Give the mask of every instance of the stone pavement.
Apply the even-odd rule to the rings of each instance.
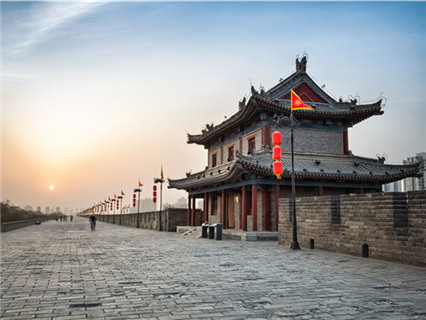
[[[412,266],[308,249],[293,251],[274,242],[259,242],[219,241],[184,237],[175,233],[165,233],[125,227],[98,222],[96,231],[91,233],[87,219],[77,218],[72,222],[60,222],[52,221],[1,234],[1,319],[101,319],[105,320],[120,319],[363,319],[426,319],[426,269]]]

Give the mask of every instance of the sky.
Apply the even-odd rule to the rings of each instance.
[[[400,164],[406,158],[425,151],[426,86],[426,2],[96,2],[6,2],[1,2],[2,61],[1,128],[1,198],[19,206],[85,208],[125,191],[124,204],[131,204],[133,188],[137,187],[139,178],[144,185],[141,198],[152,196],[153,178],[159,177],[162,165],[165,178],[183,178],[186,172],[198,172],[207,165],[207,151],[202,146],[187,144],[187,133],[199,134],[206,123],[218,124],[238,111],[238,102],[244,97],[250,97],[250,87],[269,89],[294,72],[296,56],[308,55],[307,73],[320,85],[325,85],[326,92],[337,99],[357,96],[360,103],[368,103],[385,96],[384,115],[369,118],[349,130],[349,148],[356,155],[371,157],[386,155],[387,163]],[[163,203],[174,203],[179,198],[187,196],[185,192],[167,188],[167,183],[163,189]]]

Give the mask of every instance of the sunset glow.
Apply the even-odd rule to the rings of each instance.
[[[140,198],[150,197],[154,178],[159,177],[162,165],[165,178],[184,178],[187,171],[196,172],[205,168],[207,153],[201,146],[187,144],[187,133],[199,134],[207,122],[218,124],[235,113],[242,98],[250,96],[250,86],[270,88],[294,72],[296,55],[308,54],[308,73],[336,99],[360,96],[360,102],[376,101],[382,92],[387,101],[383,116],[374,118],[351,129],[349,144],[353,153],[371,157],[386,154],[390,163],[397,163],[426,149],[424,137],[426,66],[422,63],[425,52],[425,3],[353,2],[231,2],[158,2],[1,2],[3,55],[2,68],[3,95],[2,134],[2,198],[19,205],[86,208],[124,190],[124,205],[131,203],[133,188],[138,187],[138,178],[146,186]],[[174,203],[187,193],[164,186],[164,203]],[[61,188],[46,187],[46,181],[52,181]]]

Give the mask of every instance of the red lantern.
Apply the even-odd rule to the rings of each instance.
[[[281,175],[283,174],[283,165],[281,161],[275,161],[273,164],[273,172],[275,176],[276,174],[277,179],[281,179]]]
[[[282,136],[280,132],[276,131],[274,133],[273,131],[272,138],[272,142],[274,146],[278,146],[281,145],[282,141]]]
[[[134,192],[133,197],[133,207],[136,207],[136,195]]]
[[[282,151],[281,147],[277,146],[276,145],[273,149],[273,160],[280,161],[282,158]]]
[[[156,203],[157,200],[156,197],[153,197],[153,203]]]
[[[117,200],[117,210],[119,210],[119,201],[121,200]]]
[[[113,209],[113,202],[111,202],[111,212]]]
[[[153,191],[156,191],[157,190],[157,186],[155,185],[153,185]]]

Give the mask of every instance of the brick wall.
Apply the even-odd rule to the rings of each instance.
[[[314,152],[332,154],[343,154],[343,127],[341,128],[337,128],[333,131],[330,127],[329,130],[309,128],[298,128],[294,129],[294,151]],[[284,152],[290,152],[290,128],[279,128],[278,131],[282,132],[282,147]]]
[[[139,213],[139,222],[140,228],[162,231],[176,232],[176,226],[187,226],[187,209],[173,208],[163,210],[160,215],[159,211]],[[97,215],[97,219],[103,222],[114,223],[118,225],[122,225],[136,228],[137,224],[138,214],[134,213],[130,214],[115,215]],[[201,210],[196,210],[195,218],[197,225],[201,225]],[[121,223],[119,222],[121,217]]]
[[[364,247],[364,255],[374,258],[399,261],[405,263],[426,266],[426,190],[406,193],[384,193],[343,195],[297,198],[296,203],[298,239],[301,249],[308,249],[313,244],[315,248],[334,251],[362,256]],[[290,246],[292,240],[291,203],[290,198],[280,198],[279,244]]]

